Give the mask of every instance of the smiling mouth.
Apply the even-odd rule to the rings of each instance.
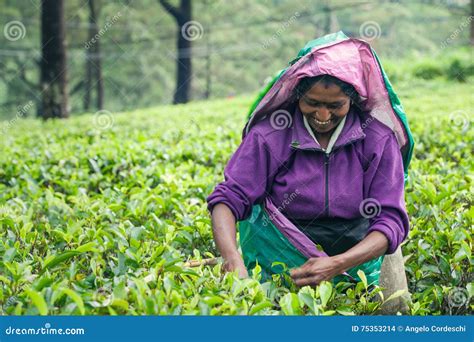
[[[316,119],[314,120],[318,125],[325,126],[329,125],[332,121],[333,120],[321,121],[320,121]]]

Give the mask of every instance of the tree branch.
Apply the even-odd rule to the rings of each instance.
[[[14,60],[16,65],[18,66],[19,73],[18,75],[21,80],[28,86],[32,89],[37,90],[39,89],[39,84],[38,84],[27,79],[25,70],[26,68],[22,66],[20,61],[16,58]]]
[[[84,87],[84,82],[85,81],[81,80],[71,89],[70,94],[71,95],[72,95],[79,91],[80,90]]]
[[[181,11],[176,7],[172,5],[166,0],[159,0],[160,4],[164,7],[167,12],[169,13],[178,21],[179,19],[182,15]]]

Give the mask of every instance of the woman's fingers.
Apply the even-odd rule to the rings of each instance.
[[[323,279],[322,280],[320,276],[309,276],[311,277],[300,278],[295,280],[295,284],[299,287],[307,286],[308,285],[312,286],[319,285],[319,284]]]
[[[310,276],[311,276],[311,267],[314,263],[313,257],[307,261],[301,266],[297,268],[290,270],[290,276],[295,279],[296,278],[304,278]]]
[[[314,285],[318,285],[321,281],[326,280],[330,280],[333,276],[328,263],[330,260],[326,259],[316,258],[311,258],[304,264],[300,267],[294,269],[290,271],[290,275],[297,286]]]
[[[307,266],[305,267],[306,264],[298,268],[290,270],[290,275],[293,279],[304,278],[309,276],[310,275],[310,271],[308,267]]]
[[[243,266],[238,268],[239,278],[243,279],[244,278],[248,278],[249,276],[248,272],[245,266]]]
[[[246,268],[242,259],[241,258],[237,258],[235,259],[225,260],[222,270],[225,272],[230,272],[237,271],[240,278],[247,278],[249,277],[248,272]]]

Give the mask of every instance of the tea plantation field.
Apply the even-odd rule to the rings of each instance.
[[[363,283],[346,290],[347,284],[340,284],[334,288],[328,281],[316,288],[288,288],[281,285],[281,279],[259,284],[257,269],[252,278],[240,280],[232,274],[221,275],[219,265],[190,268],[184,265],[185,261],[216,256],[205,198],[223,177],[223,168],[238,145],[251,96],[176,106],[164,106],[111,115],[107,112],[77,116],[65,121],[43,123],[34,119],[12,120],[3,124],[0,160],[0,312],[7,315],[112,314],[232,314],[373,314],[379,304],[371,301]],[[416,144],[406,191],[406,200],[411,220],[411,232],[403,247],[412,300],[410,314],[466,314],[472,310],[473,278],[472,254],[473,198],[473,145],[474,137],[472,84],[455,82],[418,80],[396,86],[406,109]]]

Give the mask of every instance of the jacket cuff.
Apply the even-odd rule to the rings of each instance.
[[[401,243],[397,237],[397,233],[392,228],[387,225],[381,223],[377,223],[368,229],[367,235],[374,231],[377,231],[383,234],[384,234],[388,241],[388,246],[387,250],[384,254],[393,254]]]
[[[220,196],[218,197],[214,197],[212,200],[208,201],[207,208],[210,214],[212,215],[212,212],[216,204],[222,203],[226,205],[231,211],[234,217],[236,222],[239,221],[239,213],[237,209],[235,207],[226,197]]]

